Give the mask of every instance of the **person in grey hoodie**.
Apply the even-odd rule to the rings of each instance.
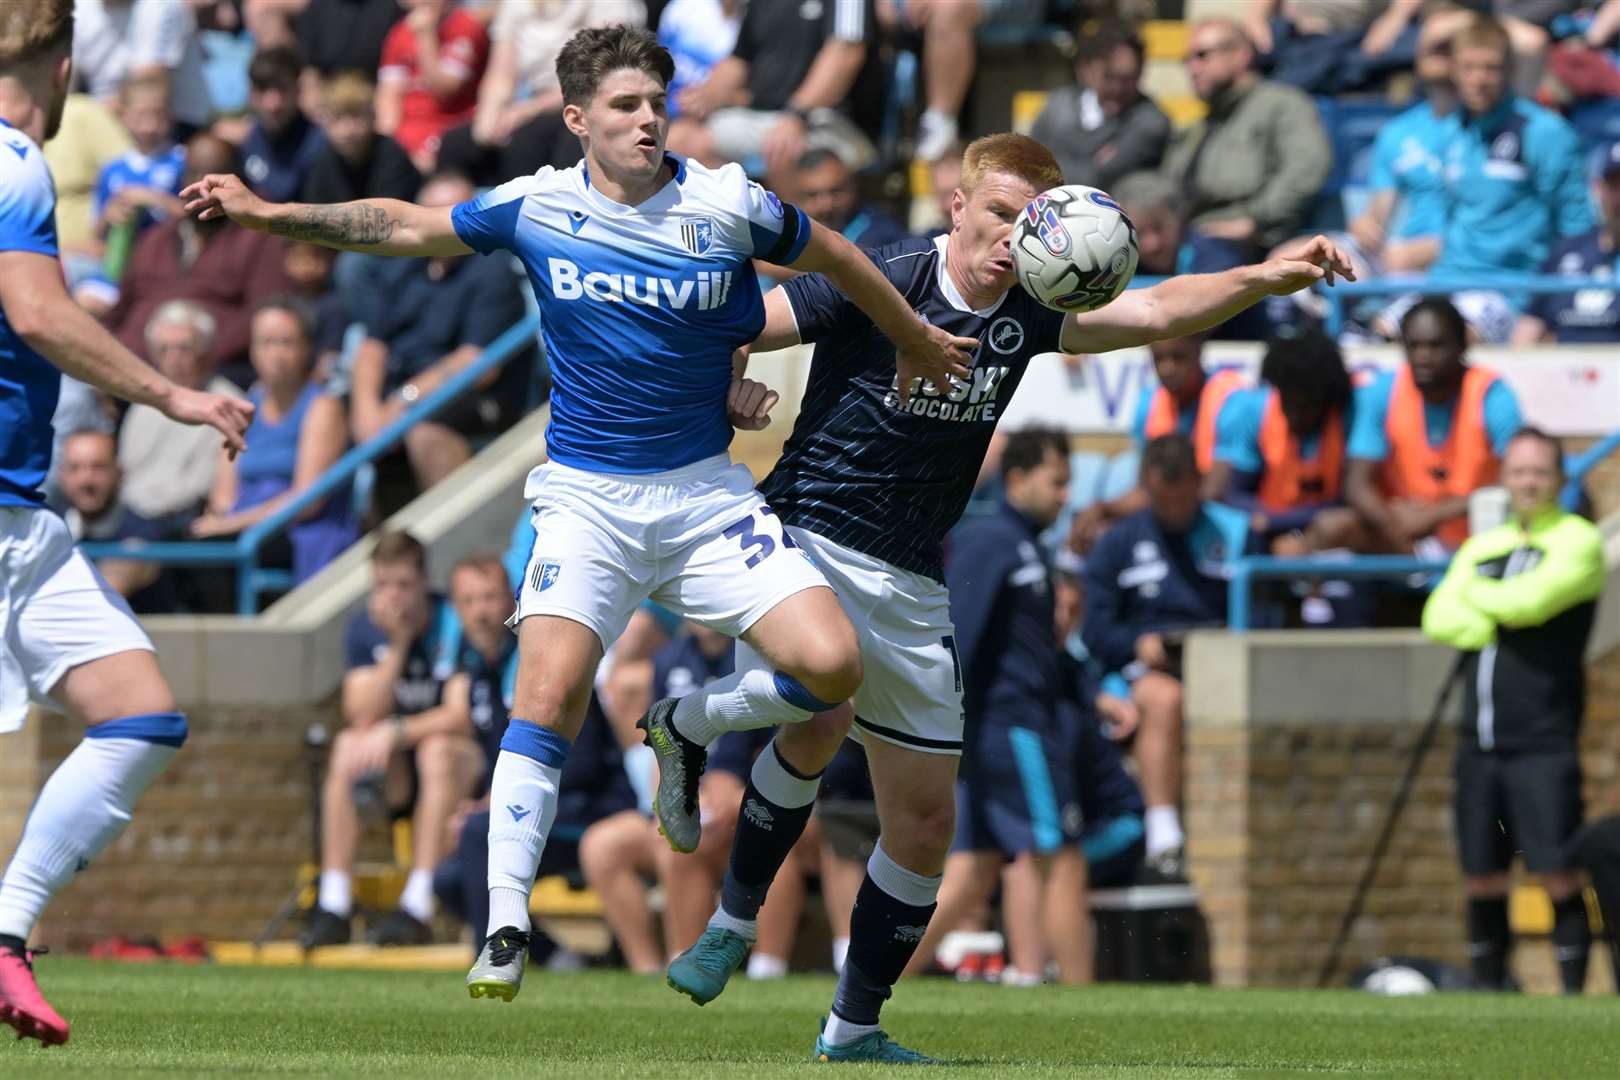
[[[1109,22],[1081,41],[1075,63],[1076,85],[1052,91],[1031,132],[1034,138],[1054,151],[1067,182],[1107,189],[1132,171],[1157,168],[1170,137],[1171,122],[1157,104],[1140,90],[1145,51],[1141,40],[1122,25]]]

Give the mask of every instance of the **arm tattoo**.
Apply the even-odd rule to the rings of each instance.
[[[381,208],[358,203],[348,204],[303,206],[294,210],[286,217],[272,222],[270,231],[277,235],[326,245],[357,246],[375,245],[387,241],[400,221],[391,217]]]

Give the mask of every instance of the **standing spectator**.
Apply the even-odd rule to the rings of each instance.
[[[167,79],[161,75],[150,74],[128,78],[118,94],[118,115],[134,144],[132,149],[104,166],[97,180],[92,210],[98,233],[105,237],[110,229],[127,226],[139,232],[152,222],[164,220],[181,212],[177,196],[185,163],[185,149],[172,139],[173,122],[169,107]]]
[[[1508,912],[1509,870],[1516,851],[1545,889],[1554,907],[1553,942],[1566,994],[1584,990],[1591,937],[1572,842],[1583,821],[1578,735],[1587,700],[1583,658],[1606,574],[1601,533],[1594,525],[1558,506],[1564,479],[1562,444],[1536,429],[1521,429],[1510,441],[1503,455],[1502,479],[1511,499],[1511,519],[1465,541],[1424,609],[1423,628],[1428,637],[1463,650],[1464,709],[1456,761],[1456,826],[1466,894],[1469,953],[1476,983],[1483,989],[1505,989],[1511,940]]]
[[[831,150],[820,149],[807,152],[798,162],[793,190],[797,192],[795,203],[819,223],[841,233],[846,239],[863,247],[874,248],[907,238],[909,234],[901,224],[878,208],[863,200],[855,177],[846,164]]]
[[[448,0],[405,0],[407,15],[396,24],[385,39],[378,71],[377,130],[396,139],[424,173],[434,169],[443,133],[472,119],[477,101],[477,88],[488,61],[489,41],[482,22],[467,12],[451,6]]]
[[[1226,616],[1226,563],[1243,552],[1248,528],[1247,514],[1200,498],[1201,479],[1192,442],[1181,434],[1155,437],[1143,452],[1141,475],[1148,508],[1116,522],[1102,537],[1086,562],[1084,574],[1086,607],[1081,636],[1092,658],[1106,671],[1120,673],[1130,684],[1132,713],[1117,719],[1110,733],[1116,740],[1132,737],[1145,806],[1145,861],[1164,879],[1179,879],[1183,875],[1185,838],[1177,808],[1181,800],[1183,707],[1181,643],[1187,629],[1224,624]]]
[[[368,77],[358,72],[342,72],[326,80],[322,93],[327,141],[310,166],[300,197],[303,201],[324,204],[350,201],[365,197],[390,198],[413,202],[421,186],[421,176],[408,156],[394,139],[377,133],[375,125],[375,87]]]
[[[1409,309],[1402,321],[1401,334],[1407,362],[1393,372],[1385,372],[1356,393],[1355,414],[1349,439],[1344,511],[1325,511],[1315,518],[1308,538],[1316,550],[1346,547],[1362,552],[1413,553],[1438,558],[1457,548],[1467,536],[1467,506],[1470,493],[1497,480],[1501,454],[1523,421],[1513,390],[1490,369],[1466,363],[1467,327],[1459,310],[1447,300],[1430,298]]]
[[[670,53],[675,62],[675,76],[668,87],[670,116],[673,120],[680,115],[682,98],[687,89],[699,85],[706,80],[714,67],[733,52],[738,34],[742,0],[669,0],[658,19],[657,32],[659,41]]]
[[[60,486],[67,506],[63,516],[74,541],[151,542],[165,539],[165,527],[134,512],[121,498],[121,476],[116,455],[116,438],[103,430],[82,430],[69,433],[63,441],[60,470]],[[155,562],[121,559],[102,559],[95,565],[106,583],[126,599],[138,614],[172,612],[173,590],[160,586],[161,566]]]
[[[148,405],[134,405],[126,412],[119,435],[119,461],[123,475],[125,501],[142,516],[181,528],[201,511],[213,486],[220,455],[218,439],[209,429],[183,425]],[[241,393],[228,380],[211,374],[206,360],[216,331],[215,320],[203,306],[189,300],[172,300],[157,306],[148,322],[143,350],[160,373],[179,386],[238,397]]]
[[[318,156],[324,151],[326,140],[320,128],[309,120],[299,107],[298,82],[303,64],[297,53],[288,45],[258,51],[249,65],[250,103],[254,121],[242,149],[244,176],[257,194],[270,201],[285,202],[297,198]]]
[[[791,0],[753,0],[746,6],[733,54],[715,66],[705,81],[682,94],[681,119],[670,127],[669,148],[709,163],[762,159],[767,172],[779,174],[790,170],[808,148],[832,148],[852,169],[863,169],[876,155],[871,136],[879,126],[884,95],[875,44],[873,0],[825,0],[812,4]]]
[[[1461,106],[1445,127],[1444,177],[1450,199],[1450,211],[1433,274],[1487,278],[1503,272],[1533,272],[1543,265],[1554,243],[1589,232],[1594,223],[1579,135],[1559,115],[1514,94],[1509,85],[1511,50],[1508,34],[1496,20],[1481,16],[1460,29],[1452,39],[1454,81]],[[1454,299],[1480,339],[1491,342],[1507,342],[1527,297],[1475,289]],[[1417,298],[1407,296],[1384,314],[1386,331]]]
[[[546,165],[562,168],[575,165],[583,154],[577,138],[562,121],[562,94],[556,73],[556,60],[564,44],[580,29],[625,24],[640,26],[647,20],[643,0],[514,0],[498,5],[489,32],[489,63],[478,84],[476,109],[468,125],[456,125],[445,134],[438,161],[439,168],[462,171],[481,184],[497,184],[515,176],[531,174]]]
[[[383,322],[368,327],[369,335],[354,358],[350,424],[355,442],[366,440],[476,359],[486,346],[525,315],[519,281],[509,260],[459,256],[417,260],[393,296]],[[427,490],[472,456],[471,438],[501,433],[526,412],[532,350],[527,350],[487,376],[478,387],[431,421],[415,424],[405,436],[405,450],[420,490]],[[472,185],[463,178],[444,174],[426,182],[418,200],[424,206],[454,206],[474,197]]]
[[[1206,20],[1193,26],[1185,63],[1195,93],[1210,107],[1207,117],[1173,142],[1163,164],[1164,173],[1182,187],[1191,233],[1193,272],[1212,271],[1245,264],[1303,227],[1308,211],[1331,171],[1332,151],[1313,101],[1297,89],[1262,80],[1255,69],[1253,49],[1237,24],[1224,20]]]
[[[1620,340],[1620,300],[1613,289],[1598,288],[1534,296],[1515,329],[1513,343],[1523,345],[1546,343],[1612,343]],[[1585,277],[1612,278],[1620,249],[1620,142],[1611,142],[1600,149],[1592,191],[1602,222],[1585,234],[1567,238],[1555,246],[1542,269],[1543,273]]]
[[[1104,731],[1101,711],[1095,706],[1102,695],[1090,668],[1064,656],[1065,692],[1059,703],[1060,722],[1071,740],[1075,790],[1082,824],[1080,844],[1086,860],[1088,885],[1095,888],[1119,888],[1133,883],[1142,866],[1145,805],[1140,787],[1124,765],[1116,743]],[[1128,724],[1135,706],[1126,699]]]
[[[1219,422],[1232,396],[1244,387],[1243,377],[1229,368],[1210,373],[1202,365],[1203,335],[1156,341],[1149,346],[1158,387],[1141,395],[1131,429],[1133,446],[1140,453],[1152,439],[1176,432],[1189,438],[1194,446],[1201,473],[1213,467]],[[1071,523],[1070,543],[1080,555],[1090,550],[1108,524],[1146,508],[1147,495],[1140,486],[1112,500],[1098,501],[1079,512]]]
[[[1124,176],[1111,192],[1135,225],[1139,257],[1137,274],[1142,275],[1167,276],[1187,272],[1190,261],[1185,258],[1184,243],[1186,226],[1181,193],[1175,184],[1160,173],[1141,171]]]
[[[248,449],[236,457],[220,454],[206,513],[191,523],[190,534],[201,539],[237,535],[299,496],[334,464],[349,444],[342,402],[326,395],[312,375],[311,329],[307,313],[288,298],[273,298],[260,304],[253,317],[250,356],[257,378],[248,396],[257,409],[247,435]],[[302,583],[338,556],[359,537],[346,486],[298,516],[286,531],[285,564],[291,567],[295,584]]]
[[[958,118],[965,102],[976,70],[977,48],[974,38],[978,28],[993,21],[997,27],[1036,26],[1043,20],[1047,6],[1040,0],[888,0],[887,6],[912,30],[922,35],[922,61],[927,106],[919,121],[916,156],[925,161],[938,160],[958,138]]]
[[[1062,168],[1065,182],[1110,189],[1118,180],[1135,171],[1157,169],[1172,131],[1168,117],[1140,88],[1145,53],[1141,40],[1119,24],[1109,24],[1081,41],[1075,65],[1076,84],[1050,93],[1030,135],[1053,151]]]
[[[167,78],[171,87],[173,112],[183,138],[209,125],[213,112],[203,71],[195,18],[190,5],[169,0],[75,0],[73,53],[75,70],[92,95],[111,105],[127,77],[157,74]]]
[[[1251,529],[1268,542],[1303,531],[1323,508],[1341,503],[1347,442],[1353,414],[1351,380],[1335,341],[1319,333],[1310,332],[1269,342],[1261,367],[1263,386],[1234,393],[1218,420],[1213,466],[1206,476],[1205,496],[1251,511]],[[1303,553],[1290,543],[1289,554]]]
[[[127,347],[153,361],[145,346],[145,331],[154,311],[167,300],[184,299],[200,304],[214,320],[215,330],[206,360],[205,373],[223,372],[243,385],[252,380],[246,362],[250,315],[255,304],[266,297],[287,292],[290,286],[284,271],[281,238],[233,227],[221,220],[199,221],[195,216],[178,215],[148,230],[137,242],[119,286],[119,300],[105,318],[107,325]],[[188,142],[182,187],[210,173],[235,171],[238,161],[233,147],[214,136],[202,133]]]
[[[1056,639],[1053,572],[1039,535],[1056,521],[1067,501],[1070,474],[1067,438],[1056,430],[1028,429],[1010,434],[1002,458],[1004,493],[997,515],[963,524],[954,534],[945,572],[964,688],[965,748],[957,789],[957,835],[945,867],[938,911],[917,954],[932,954],[932,942],[974,909],[990,901],[1007,860],[1031,856],[1045,893],[1035,907],[1040,927],[1082,911],[1082,896],[1048,893],[1043,887],[1055,878],[1072,884],[1085,881],[1076,828],[1065,831],[1062,808],[1075,800],[1058,712],[1063,673]],[[1062,982],[1088,982],[1075,935],[1025,935],[1010,960],[1018,972],[1040,976],[1045,970],[1043,943],[1055,949]]]
[[[444,690],[458,659],[461,631],[452,607],[431,591],[423,545],[405,532],[379,533],[371,558],[374,581],[365,612],[354,615],[344,635],[348,670],[342,682],[341,708],[345,726],[334,739],[322,796],[322,868],[316,908],[310,909],[302,942],[305,949],[348,942],[351,934],[353,868],[361,824],[357,800],[379,798],[390,813],[413,815],[413,865],[398,907],[369,932],[374,945],[424,944],[432,937],[428,925],[433,913],[433,871],[443,855],[449,818],[460,803],[475,792],[485,766],[473,737],[466,696],[447,700]]]

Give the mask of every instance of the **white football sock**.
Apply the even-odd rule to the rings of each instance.
[[[399,901],[399,907],[420,922],[427,923],[432,919],[435,907],[435,899],[433,891],[433,873],[429,870],[417,868],[411,871]]]
[[[843,1045],[857,1040],[878,1030],[880,1025],[854,1024],[841,1018],[835,1013],[830,1012],[821,1036],[823,1041],[830,1045]]]
[[[807,720],[815,711],[831,707],[812,698],[794,679],[763,669],[752,669],[717,680],[679,700],[672,719],[677,731],[690,741],[707,747],[728,731],[748,730]]]
[[[347,917],[352,913],[352,876],[348,871],[327,869],[321,871],[317,903],[318,907],[335,915]]]
[[[0,933],[26,940],[49,900],[128,826],[136,800],[177,753],[178,747],[139,738],[86,737],[61,763],[45,784],[29,815],[20,842],[0,884]],[[179,720],[183,740],[184,719]]]
[[[498,755],[490,790],[490,809],[488,884],[490,889],[492,930],[509,925],[521,930],[529,930],[527,899],[534,883],[544,847],[557,810],[561,767],[545,765],[534,758],[504,749]],[[498,896],[503,892],[515,892],[523,899],[520,904],[512,896]]]
[[[1185,845],[1185,837],[1177,809],[1173,806],[1158,806],[1147,808],[1144,819],[1145,833],[1145,854],[1148,859]]]
[[[720,930],[728,930],[752,942],[757,938],[757,923],[753,920],[740,919],[726,912],[722,906],[717,906],[708,923],[709,927]]]
[[[746,973],[750,980],[765,980],[782,978],[788,973],[788,963],[784,958],[755,953],[749,957]]]

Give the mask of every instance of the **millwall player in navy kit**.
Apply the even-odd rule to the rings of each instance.
[[[665,152],[672,57],[646,29],[614,26],[581,30],[557,54],[564,123],[581,139],[585,160],[570,169],[543,168],[454,207],[424,207],[395,200],[369,199],[328,206],[266,204],[234,176],[210,175],[183,191],[190,212],[328,246],[392,256],[518,255],[534,286],[553,379],[547,460],[527,479],[537,536],[518,599],[519,669],[514,708],[493,776],[489,879],[492,934],[466,981],[472,996],[512,1000],[522,983],[530,890],[556,810],[561,770],[586,711],[598,662],[644,600],[652,598],[687,617],[750,643],[769,663],[718,682],[732,711],[772,724],[801,721],[854,693],[862,674],[858,642],[825,577],[790,543],[744,467],[729,462],[734,418],[727,410],[734,350],[756,336],[766,321],[752,258],[827,274],[896,342],[904,371],[940,379],[966,374],[970,341],[922,323],[890,281],[845,240],[747,179],[739,165],[712,169]],[[703,751],[679,740],[655,717],[647,735],[662,764],[655,810],[672,847],[690,852],[699,842],[697,787]]]
[[[1016,218],[1037,194],[1062,182],[1059,167],[1048,149],[1023,135],[1001,134],[977,140],[965,152],[961,186],[952,196],[952,229],[935,240],[906,240],[871,253],[879,268],[928,322],[952,333],[981,339],[971,375],[945,386],[901,386],[893,349],[831,281],[812,273],[767,295],[765,327],[752,346],[762,351],[804,342],[817,343],[810,378],[793,435],[762,490],[787,527],[783,537],[808,553],[832,582],[861,640],[865,677],[851,704],[783,728],[756,761],[746,796],[768,806],[771,832],[740,823],[719,908],[703,938],[669,967],[671,985],[702,1004],[717,997],[748,951],[759,901],[809,816],[821,774],[851,726],[865,745],[879,807],[881,834],[854,906],[849,954],[815,1055],[822,1060],[919,1061],[921,1056],[892,1042],[878,1028],[878,1013],[929,924],[954,830],[954,786],[963,737],[962,686],[943,575],[943,541],[968,501],[996,422],[1033,356],[1056,351],[1097,353],[1190,334],[1223,322],[1266,296],[1291,293],[1350,269],[1346,258],[1325,237],[1312,240],[1296,258],[1178,280],[1127,294],[1099,312],[1065,316],[1042,306],[1016,285],[1009,240]],[[711,689],[652,707],[689,740],[706,745],[726,730],[779,722],[752,715]],[[739,646],[739,670],[754,663]]]

